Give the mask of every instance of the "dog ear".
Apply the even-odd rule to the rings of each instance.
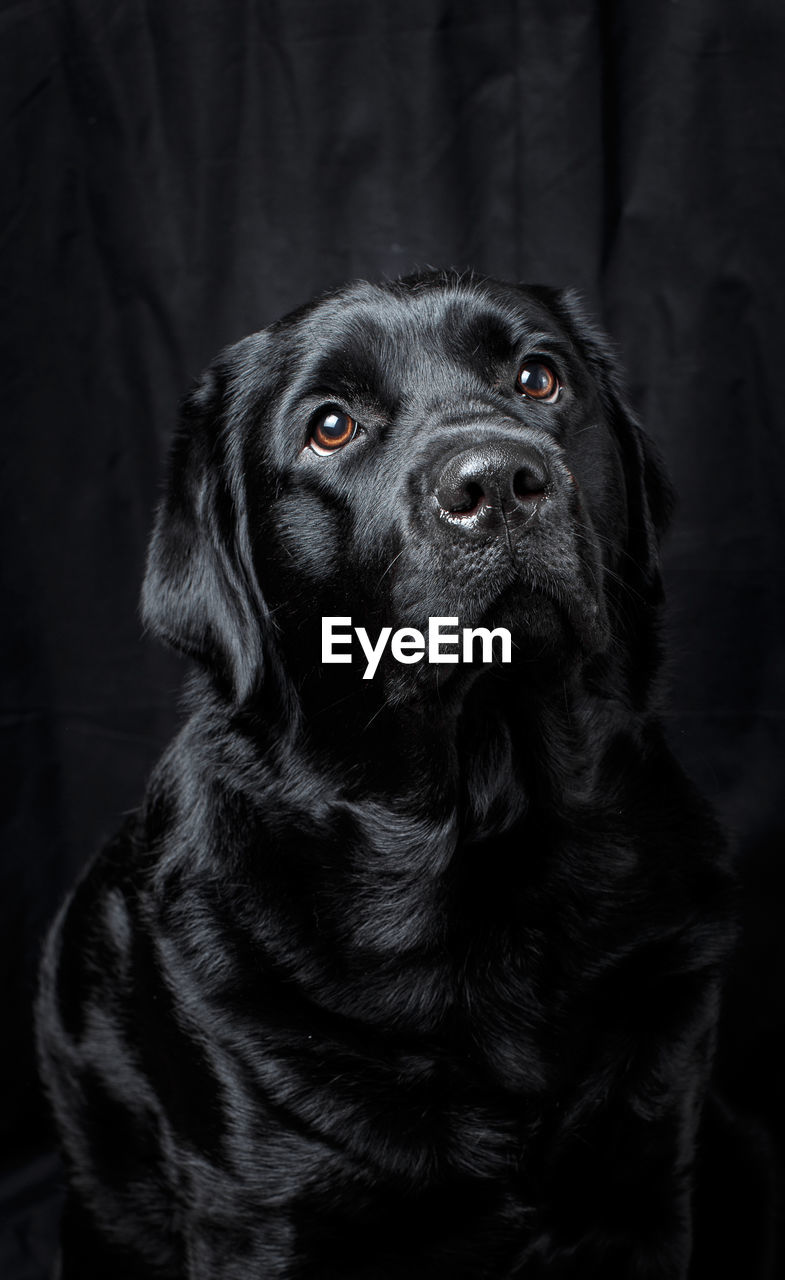
[[[245,702],[261,682],[263,661],[262,640],[266,610],[255,577],[249,546],[244,482],[239,443],[230,432],[227,405],[228,368],[220,358],[202,377],[183,404],[180,422],[172,447],[165,495],[158,509],[148,554],[141,604],[143,622],[153,633],[206,668],[225,694],[238,704]]]
[[[619,360],[607,336],[588,316],[578,295],[570,290],[543,289],[536,290],[559,318],[590,371],[598,388],[606,417],[620,449],[626,484],[628,531],[622,570],[629,583],[651,603],[658,602],[662,593],[660,570],[660,543],[669,524],[674,504],[674,492],[661,457],[626,398]]]

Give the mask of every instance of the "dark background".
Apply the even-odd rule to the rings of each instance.
[[[163,454],[181,394],[216,350],[324,289],[355,276],[395,275],[425,265],[468,267],[512,279],[574,285],[613,334],[626,363],[632,397],[667,459],[682,499],[665,557],[671,610],[673,746],[734,831],[744,887],[746,934],[730,988],[719,1084],[771,1169],[784,1116],[783,781],[783,555],[785,267],[785,10],[778,1],[740,6],[736,0],[502,0],[146,0],[0,0],[2,341],[3,483],[2,764],[0,1143],[4,1280],[41,1280],[51,1242],[58,1176],[31,1053],[30,1007],[41,932],[77,871],[140,796],[146,774],[176,721],[181,665],[142,637],[136,602]]]

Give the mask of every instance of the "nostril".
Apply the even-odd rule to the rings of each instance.
[[[521,468],[516,471],[513,478],[513,492],[517,499],[525,500],[543,496],[547,482],[546,477],[541,473],[531,468]]]
[[[479,508],[485,496],[484,490],[479,483],[469,481],[464,484],[460,493],[455,495],[452,503],[448,508],[449,514],[460,515],[471,515]]]

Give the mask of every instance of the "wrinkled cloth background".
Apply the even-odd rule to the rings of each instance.
[[[394,275],[424,265],[472,267],[507,278],[576,286],[614,337],[628,369],[631,396],[667,459],[681,498],[666,557],[672,644],[672,739],[678,754],[734,830],[743,878],[746,934],[730,988],[719,1070],[721,1090],[755,1150],[749,1195],[763,1208],[751,1260],[734,1275],[776,1274],[771,1235],[781,1194],[776,1161],[783,1126],[785,671],[783,651],[785,235],[785,8],[778,3],[695,0],[396,0],[2,0],[0,7],[2,455],[2,855],[0,889],[3,1014],[0,1059],[0,1272],[5,1280],[41,1280],[53,1249],[60,1179],[33,1062],[30,1007],[41,934],[73,876],[140,797],[146,773],[175,725],[182,664],[142,637],[136,601],[165,448],[181,394],[216,350],[347,277]]]

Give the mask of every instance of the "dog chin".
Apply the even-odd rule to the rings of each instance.
[[[504,628],[510,631],[512,639],[512,667],[519,661],[531,662],[534,656],[565,645],[570,649],[576,648],[587,655],[602,652],[610,641],[610,627],[604,600],[588,588],[577,574],[554,579],[546,583],[527,579],[520,572],[499,583],[486,580],[478,591],[470,593],[464,589],[459,596],[431,601],[429,615],[458,616],[460,627]]]
[[[437,699],[443,710],[456,706],[475,682],[491,673],[503,679],[507,673],[514,673],[516,684],[540,681],[547,672],[561,676],[568,669],[579,665],[588,657],[607,647],[609,632],[603,608],[583,591],[562,599],[531,588],[522,594],[520,584],[516,591],[505,592],[490,608],[460,611],[460,603],[442,602],[445,617],[459,617],[459,627],[509,630],[511,641],[510,662],[502,662],[497,648],[491,661],[483,661],[478,653],[477,661],[426,662],[403,666],[387,658],[380,663],[378,677],[382,682],[384,698],[389,706],[399,706]],[[427,633],[427,620],[421,621],[417,628]]]

